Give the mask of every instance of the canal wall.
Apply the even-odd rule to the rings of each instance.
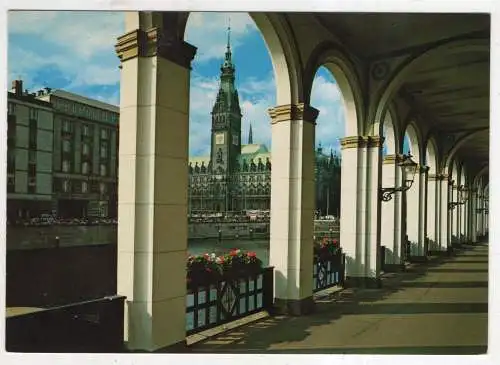
[[[59,237],[59,246],[63,247],[74,246],[81,246],[97,244],[116,244],[117,240],[117,225],[75,226],[70,226],[54,225],[52,226],[33,226],[29,227],[17,226],[7,226],[7,250],[47,248],[56,246],[56,237]]]
[[[59,247],[80,246],[99,244],[117,244],[117,225],[77,226],[61,226],[55,225],[51,226],[31,227],[7,226],[7,250],[28,249],[56,247],[56,237],[59,237]],[[269,239],[269,223],[255,222],[245,222],[243,223],[197,223],[188,225],[188,239],[193,240],[218,239],[220,229],[220,238],[224,240],[243,239]],[[319,237],[326,236],[338,238],[339,234],[339,224],[332,221],[315,221],[315,235]]]
[[[252,238],[263,239],[269,237],[269,223],[251,222],[245,222],[243,223],[203,223],[189,224],[188,231],[188,238],[191,240],[212,239],[216,239],[220,238],[224,240],[241,239],[254,239]]]

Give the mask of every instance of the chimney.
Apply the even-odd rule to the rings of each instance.
[[[14,80],[12,83],[12,90],[15,94],[17,96],[22,96],[23,92],[23,84],[22,80]]]

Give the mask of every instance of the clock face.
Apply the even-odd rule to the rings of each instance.
[[[217,133],[215,136],[215,142],[217,145],[224,144],[224,134],[222,133]]]

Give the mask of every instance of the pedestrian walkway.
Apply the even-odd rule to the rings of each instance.
[[[191,352],[234,353],[305,353],[398,354],[476,354],[485,353],[487,349],[488,311],[488,244],[464,247],[452,257],[432,257],[427,264],[413,264],[406,272],[383,275],[383,289],[346,289],[317,300],[315,314],[301,317],[269,317],[219,335],[190,347]]]

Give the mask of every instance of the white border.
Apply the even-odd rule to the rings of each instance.
[[[249,364],[263,361],[267,363],[280,364],[299,364],[303,363],[328,364],[334,361],[341,361],[346,364],[370,363],[374,364],[413,364],[450,361],[450,364],[500,363],[499,349],[500,339],[498,315],[500,308],[498,301],[499,297],[495,290],[500,268],[492,264],[499,262],[500,250],[496,240],[498,233],[494,223],[498,210],[500,196],[495,188],[498,183],[498,156],[500,156],[499,129],[500,89],[500,72],[498,68],[500,36],[498,1],[492,0],[347,0],[340,1],[328,0],[252,0],[121,0],[112,1],[94,0],[46,0],[42,2],[33,0],[9,0],[1,5],[0,20],[0,42],[3,47],[0,59],[0,85],[6,85],[0,97],[0,110],[6,111],[7,65],[7,9],[60,10],[146,10],[235,11],[285,11],[388,12],[477,12],[492,13],[491,63],[490,170],[490,218],[489,337],[489,355],[471,356],[423,356],[317,355],[227,355],[220,354],[186,355],[129,354],[121,355],[108,354],[104,355],[80,354],[10,354],[0,345],[0,364],[40,363],[47,364],[76,363],[81,364],[135,364],[143,362],[150,364],[163,364],[173,362],[193,365],[204,363],[231,364],[235,362]],[[6,143],[0,143],[0,228],[0,273],[5,273],[5,231],[6,179],[5,175]],[[5,274],[0,282],[0,344],[4,343],[5,312]],[[0,141],[6,141],[6,124],[4,111],[0,131]]]

